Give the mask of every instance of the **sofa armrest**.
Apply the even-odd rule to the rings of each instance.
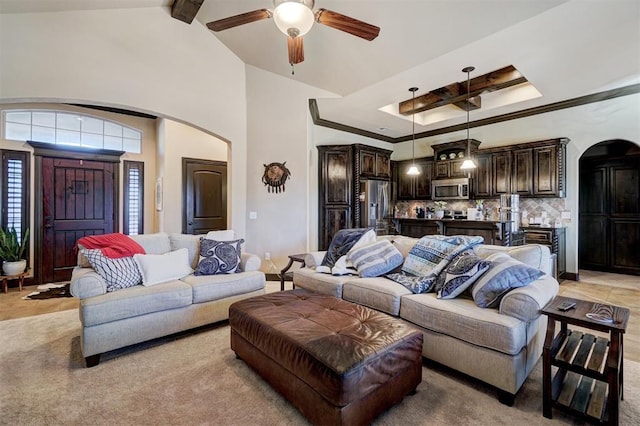
[[[241,260],[240,267],[242,272],[255,271],[260,270],[261,264],[261,259],[256,255],[251,253],[241,252]]]
[[[312,268],[320,265],[322,262],[326,253],[326,251],[314,251],[316,252],[312,252],[306,253],[305,260],[305,267]]]
[[[544,274],[541,278],[526,286],[517,288],[512,290],[505,295],[500,303],[499,312],[519,319],[528,322],[537,318],[540,316],[540,310],[558,294],[559,288],[558,282],[552,277]]]
[[[84,299],[95,296],[106,294],[107,290],[107,286],[104,280],[94,269],[77,266],[73,269],[70,286],[70,291],[72,295],[80,299]]]

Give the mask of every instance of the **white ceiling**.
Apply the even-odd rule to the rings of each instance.
[[[380,36],[371,42],[316,23],[304,39],[305,62],[297,65],[293,76],[287,57],[286,38],[269,19],[210,34],[216,37],[246,63],[327,91],[333,95],[317,100],[320,118],[394,138],[406,136],[411,133],[411,117],[400,117],[379,110],[410,98],[409,86],[420,87],[417,95],[467,78],[461,70],[468,65],[476,66],[471,78],[514,64],[543,96],[503,106],[487,107],[473,111],[471,119],[476,120],[640,83],[640,0],[346,0],[316,0],[315,9],[324,8],[379,26]],[[139,7],[169,7],[173,0],[0,0],[0,13]],[[205,0],[193,24],[197,25],[245,12],[263,8],[273,9],[271,0]],[[416,133],[466,122],[466,113],[460,110],[439,121],[432,119],[437,110],[416,115]]]

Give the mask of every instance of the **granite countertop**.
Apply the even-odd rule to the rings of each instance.
[[[548,225],[542,226],[544,225],[521,225],[520,228],[529,229],[559,229],[566,228],[566,225],[558,226]]]
[[[445,218],[441,219],[433,218],[421,218],[409,217],[407,218],[393,218],[394,220],[415,221],[421,221],[444,222],[453,222],[476,223],[491,223],[495,224],[500,223],[509,223],[513,221],[488,220],[477,220],[457,219],[453,219]]]

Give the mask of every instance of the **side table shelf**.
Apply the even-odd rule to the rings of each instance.
[[[618,425],[618,403],[623,397],[623,348],[622,335],[625,331],[629,316],[629,309],[613,306],[609,307],[614,313],[612,322],[602,322],[590,319],[585,315],[594,310],[595,303],[562,297],[557,297],[540,311],[549,317],[543,355],[543,413],[545,417],[552,418],[552,407],[568,411],[592,422]],[[568,324],[609,333],[609,339],[586,332],[568,329]],[[576,308],[568,311],[557,310],[558,305],[566,301],[576,302]],[[560,322],[560,331],[555,335],[555,321]],[[552,369],[556,372],[552,378]]]

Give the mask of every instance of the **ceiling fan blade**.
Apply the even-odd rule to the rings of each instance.
[[[293,37],[288,36],[287,40],[289,61],[290,64],[296,64],[300,63],[304,61],[303,39],[301,36]]]
[[[316,13],[316,21],[321,24],[343,31],[370,41],[376,38],[379,34],[380,28],[378,27],[333,11],[321,8]]]
[[[213,31],[220,31],[261,20],[271,18],[272,12],[266,9],[260,9],[229,17],[207,23],[208,28]]]

